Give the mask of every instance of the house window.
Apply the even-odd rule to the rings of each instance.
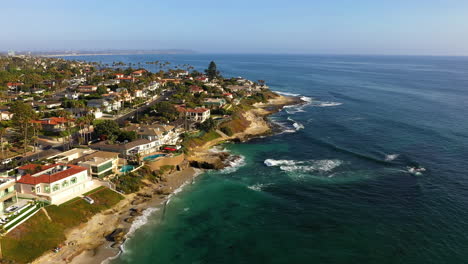
[[[69,184],[70,183],[66,180],[62,182],[62,187],[67,187]]]
[[[37,186],[36,189],[36,193],[40,193],[41,189],[40,186]]]
[[[72,185],[73,184],[77,183],[77,178],[75,177],[74,176],[71,180]]]
[[[53,190],[54,191],[58,191],[60,188],[58,184],[57,184],[53,185],[52,191]]]
[[[49,185],[45,185],[44,188],[44,190],[46,193],[50,193],[50,186]]]

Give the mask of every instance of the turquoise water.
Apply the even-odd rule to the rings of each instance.
[[[132,165],[123,165],[120,170],[120,172],[128,172],[132,171],[135,167]]]
[[[194,55],[136,56],[99,56],[86,58],[107,63],[120,60],[133,63],[158,60],[169,61],[174,65],[188,63],[200,70],[214,59],[224,75],[242,76],[255,80],[264,79],[273,90],[306,96],[310,103],[302,107],[290,107],[270,118],[278,124],[278,133],[270,137],[255,139],[247,143],[226,145],[227,150],[244,157],[236,168],[219,172],[210,172],[199,176],[195,182],[173,197],[165,210],[156,211],[138,223],[147,222],[132,235],[125,245],[125,252],[112,263],[326,263],[334,264],[363,263],[465,263],[468,258],[468,161],[468,58],[446,57],[237,55]]]
[[[144,161],[154,160],[159,157],[166,156],[165,154],[154,154],[156,155],[151,155],[143,158],[143,162]]]

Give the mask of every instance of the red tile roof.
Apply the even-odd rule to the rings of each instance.
[[[42,166],[41,171],[47,170],[47,169],[61,165],[67,166],[69,168],[51,175],[47,174],[44,174],[34,177],[29,174],[24,175],[16,182],[24,184],[35,185],[42,183],[52,183],[58,181],[76,174],[87,170],[87,168],[82,167],[74,165],[54,164],[52,165]],[[29,164],[25,166],[19,168],[30,168],[34,169],[38,166],[35,164]]]
[[[7,82],[7,86],[20,86],[24,84],[19,82],[13,83],[14,82],[9,82],[8,84]]]
[[[177,106],[175,106],[177,111],[184,113],[182,112],[199,113],[203,113],[207,111],[209,111],[209,109],[201,107],[193,108],[185,108],[185,106],[179,105]]]
[[[73,122],[75,120],[73,119],[67,119],[63,117],[51,117],[49,118],[48,118],[40,120],[34,120],[30,122],[34,123],[43,124],[55,125],[67,123],[69,121]]]

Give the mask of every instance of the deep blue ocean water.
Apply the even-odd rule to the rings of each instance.
[[[169,61],[173,64],[191,64],[201,71],[213,59],[224,76],[241,76],[254,80],[263,79],[274,90],[303,96],[311,102],[305,106],[287,108],[270,118],[282,127],[279,134],[241,144],[229,144],[222,147],[243,157],[238,166],[227,171],[205,173],[172,198],[164,214],[159,210],[148,215],[144,225],[135,232],[125,245],[125,251],[114,263],[317,263],[468,263],[468,58],[456,57],[253,55],[131,55],[78,57],[78,59],[104,62],[122,61],[135,63],[158,60]],[[149,70],[158,70],[154,65]]]

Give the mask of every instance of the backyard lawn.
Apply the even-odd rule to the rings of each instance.
[[[44,212],[40,211],[21,225],[9,233],[4,237],[1,238],[1,247],[4,259],[12,260],[21,263],[26,263],[31,261],[40,256],[45,252],[51,250],[62,243],[65,239],[64,232],[68,229],[85,222],[97,213],[110,208],[124,198],[121,195],[104,187],[100,187],[86,194],[94,200],[94,204],[89,204],[81,198],[76,198],[59,206],[53,205],[45,207],[52,221],[49,221]]]

